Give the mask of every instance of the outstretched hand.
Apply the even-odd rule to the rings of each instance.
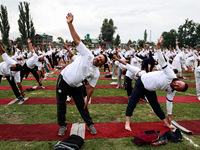
[[[1,54],[5,53],[5,51],[2,45],[0,43],[0,50]]]
[[[88,110],[88,101],[86,99],[85,103],[84,108],[85,110],[87,108]]]
[[[156,46],[156,47],[158,51],[161,47],[163,38],[161,35],[160,38],[159,37],[158,42]]]
[[[113,55],[114,60],[118,60],[118,59],[117,55]]]
[[[178,45],[178,41],[176,39],[176,45]]]
[[[30,43],[31,43],[31,41],[28,37],[27,42]]]
[[[68,24],[73,22],[73,15],[70,13],[68,13],[66,17],[67,18],[67,22]]]

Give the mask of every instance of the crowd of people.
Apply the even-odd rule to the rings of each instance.
[[[56,87],[57,109],[57,118],[60,128],[58,132],[59,137],[65,135],[66,129],[66,111],[67,107],[65,102],[68,97],[72,97],[79,111],[81,116],[87,125],[91,134],[97,134],[94,123],[88,109],[88,104],[97,82],[100,75],[99,67],[104,67],[104,72],[110,72],[110,66],[113,65],[113,70],[110,74],[112,78],[118,80],[116,88],[125,88],[129,99],[127,103],[125,129],[131,131],[130,123],[133,112],[140,98],[149,103],[157,116],[163,121],[165,126],[171,129],[175,128],[171,125],[172,115],[173,101],[176,91],[180,91],[185,92],[188,88],[188,84],[178,79],[183,78],[182,73],[184,68],[187,72],[190,68],[194,72],[195,76],[197,97],[200,101],[200,67],[199,63],[200,59],[199,52],[191,47],[184,48],[179,48],[177,40],[175,49],[171,46],[162,49],[162,37],[159,38],[155,47],[151,47],[150,45],[145,45],[139,49],[135,49],[129,45],[126,49],[120,46],[106,47],[105,49],[98,44],[98,45],[91,49],[87,48],[77,33],[73,25],[73,15],[70,13],[66,16],[69,29],[75,45],[75,48],[69,47],[64,43],[63,47],[52,47],[50,43],[45,51],[43,42],[41,46],[35,46],[32,44],[30,39],[27,39],[28,47],[27,49],[24,45],[21,51],[16,44],[15,49],[15,54],[11,57],[7,55],[2,45],[0,45],[0,51],[4,61],[0,63],[0,83],[3,76],[5,76],[11,87],[15,95],[20,101],[24,101],[25,94],[24,93],[22,83],[23,79],[27,78],[30,72],[32,73],[40,88],[45,89],[45,88],[42,84],[42,78],[50,72],[48,68],[55,68],[63,62],[66,66],[61,72],[58,78]],[[167,120],[164,112],[161,108],[158,102],[156,92],[158,90],[166,91]],[[115,72],[118,67],[118,78],[115,77]],[[136,80],[134,88],[133,87],[132,80]],[[122,78],[124,78],[124,83],[122,84]],[[85,87],[87,83],[87,91]],[[157,71],[152,70],[156,68]]]

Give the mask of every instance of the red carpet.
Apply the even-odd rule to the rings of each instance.
[[[107,72],[100,72],[100,74],[111,74],[113,73]],[[60,72],[55,72],[52,74],[60,74]],[[117,74],[118,74],[118,72],[114,73]]]
[[[200,135],[200,120],[186,120],[182,121],[176,121],[177,123],[189,130],[193,132],[194,135]]]
[[[37,141],[52,140],[62,140],[69,136],[72,124],[68,122],[67,128],[66,135],[62,137],[60,137],[57,135],[59,128],[60,127],[56,124],[0,124],[0,140],[7,140],[5,141],[13,140],[18,141],[16,140],[28,141],[33,140]],[[124,128],[125,123],[123,122],[119,122],[121,123],[95,123],[95,126],[99,134],[95,135],[91,135],[89,131],[86,129],[85,133],[85,137],[86,139],[95,138],[115,138],[128,137],[135,136],[139,133],[143,131],[150,130],[161,131],[161,134],[163,134],[169,129],[165,127],[164,127],[162,122],[156,122],[136,123],[131,123],[131,126],[133,130],[132,132],[126,131]]]
[[[33,77],[28,77],[27,79],[23,79],[26,80],[37,80]],[[59,78],[47,78],[44,80],[57,80]],[[98,79],[101,80],[111,79],[113,78],[109,78],[101,77]]]
[[[4,99],[0,99],[0,105],[5,105],[9,104],[13,99],[14,101],[14,98],[2,98]]]
[[[117,87],[117,85],[97,85],[96,84],[95,89],[111,89],[109,88],[113,89]],[[56,89],[56,85],[51,85],[53,86],[45,86],[45,89],[41,89],[39,86],[35,89],[38,90],[55,90]],[[0,86],[0,90],[11,90],[11,87],[9,86]],[[24,91],[25,90],[34,87],[32,86],[23,86]],[[196,88],[196,84],[189,84],[189,87],[193,87]],[[133,86],[134,88],[134,85]]]
[[[128,97],[118,96],[120,97],[92,97],[91,105],[92,104],[127,104],[128,102]],[[27,99],[23,104],[56,104],[56,97],[31,97]],[[176,103],[200,103],[200,101],[196,98],[198,97],[188,97],[176,96],[173,102]],[[6,99],[0,99],[0,105],[6,105],[13,100],[15,99],[13,98],[8,98]],[[158,97],[158,99],[159,103],[166,103],[166,97],[162,96],[163,97]],[[74,104],[74,101],[72,100],[69,102],[65,102],[68,104]],[[138,103],[147,103],[142,101],[141,101]]]
[[[184,76],[185,79],[195,78],[195,76]],[[179,77],[177,78],[182,79],[184,78],[179,78]]]
[[[26,80],[37,80],[33,77],[28,77],[27,79],[23,79]],[[59,78],[47,78],[44,80],[57,80]]]

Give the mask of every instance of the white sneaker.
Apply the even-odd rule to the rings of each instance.
[[[198,100],[200,100],[200,96],[198,96]]]
[[[68,101],[68,103],[71,99],[70,95],[69,97],[68,95],[66,101]]]
[[[45,89],[45,87],[44,86],[40,86],[40,88]]]
[[[112,77],[112,79],[117,79],[117,77]]]

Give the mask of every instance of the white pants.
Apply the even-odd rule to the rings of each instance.
[[[200,94],[200,71],[199,73],[195,67],[195,74],[196,88],[197,95],[199,98]]]

